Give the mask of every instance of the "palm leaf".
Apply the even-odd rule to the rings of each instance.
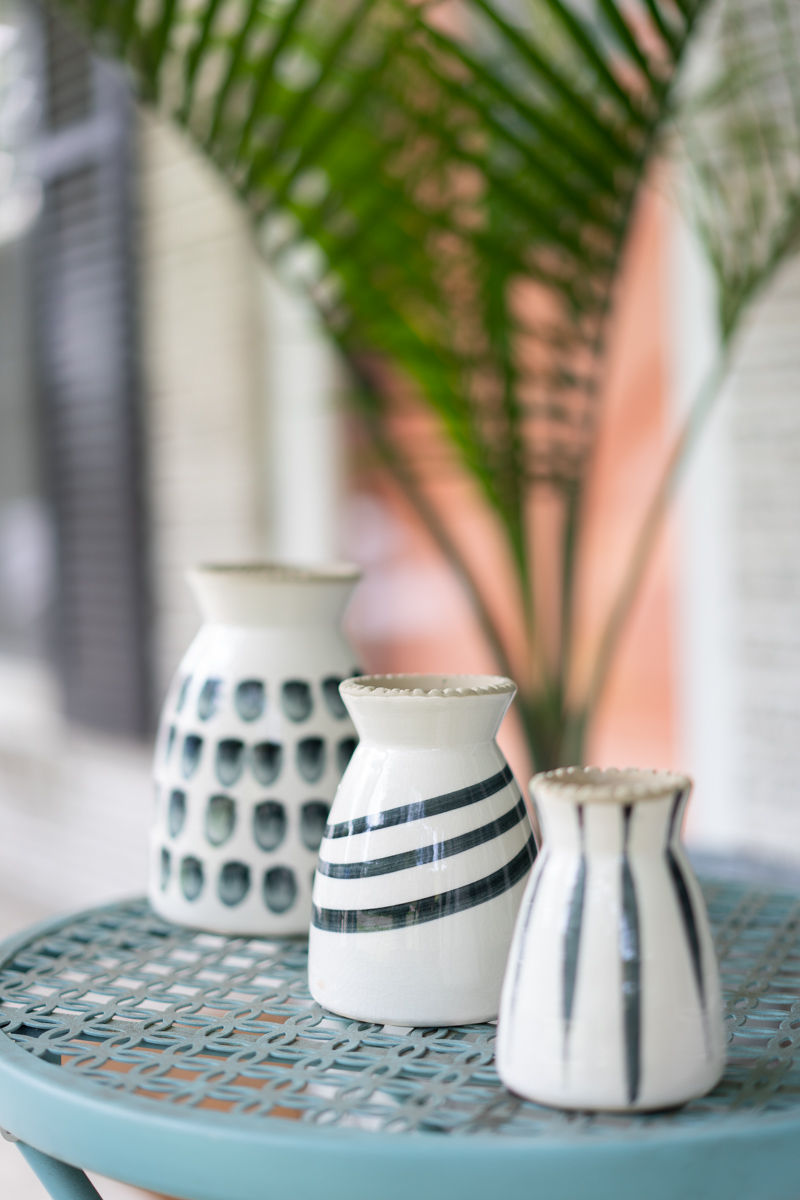
[[[670,500],[720,390],[742,318],[755,297],[767,286],[779,265],[800,249],[800,9],[784,0],[729,0],[717,5],[675,100],[674,121],[667,124],[677,135],[685,181],[684,202],[708,254],[717,284],[720,346],[718,356],[676,438],[667,466],[644,516],[620,588],[602,635],[586,707],[588,719],[596,707],[620,636],[659,533]]]
[[[719,62],[710,79],[688,80],[677,122],[689,176],[687,203],[706,246],[717,277],[722,338],[727,340],[733,335],[742,312],[754,294],[766,285],[778,263],[796,248],[800,215],[800,11],[783,0],[729,0],[718,13],[714,32]]]
[[[798,168],[795,160],[800,98],[787,31],[798,33],[785,0],[725,0],[719,27],[724,59],[718,80],[681,84],[681,68],[706,0],[598,0],[593,21],[571,0],[530,0],[514,21],[496,0],[463,0],[457,32],[437,0],[204,0],[164,0],[141,9],[131,0],[61,0],[103,47],[129,60],[142,92],[182,125],[231,182],[247,207],[268,255],[290,272],[302,254],[317,265],[305,283],[352,370],[357,396],[381,454],[399,478],[467,587],[502,668],[511,662],[475,571],[429,499],[424,458],[391,441],[391,418],[399,380],[436,413],[447,438],[491,509],[520,582],[517,601],[528,625],[527,661],[514,667],[526,683],[522,714],[537,762],[546,766],[578,751],[587,713],[568,709],[573,582],[583,482],[597,427],[598,381],[614,286],[638,190],[668,130],[679,130],[696,183],[694,209],[720,280],[724,327],[732,330],[755,287],[798,236]],[[539,487],[556,493],[564,509],[558,628],[550,631],[534,602],[543,560],[531,524],[531,495]],[[755,36],[755,9],[784,31],[774,46]],[[780,77],[780,101],[752,104],[767,71],[770,97]],[[536,289],[537,304],[519,302],[521,286]]]

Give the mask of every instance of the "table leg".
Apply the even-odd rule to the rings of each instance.
[[[82,1171],[47,1155],[21,1142],[17,1142],[18,1148],[53,1200],[102,1200],[96,1189]]]

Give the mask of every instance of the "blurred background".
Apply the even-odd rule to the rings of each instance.
[[[199,622],[183,576],[190,563],[270,558],[304,562],[344,557],[360,564],[365,574],[348,616],[348,631],[368,671],[490,671],[495,668],[465,594],[420,521],[372,453],[358,419],[348,407],[343,372],[304,296],[273,276],[255,253],[245,214],[212,168],[173,126],[133,104],[123,70],[94,59],[73,31],[48,10],[3,2],[0,17],[0,677],[0,931],[144,888],[151,743],[161,697]],[[777,878],[800,872],[800,735],[800,265],[790,262],[753,308],[723,398],[697,452],[627,627],[589,744],[589,762],[680,767],[697,780],[686,835],[700,859],[733,854]],[[714,348],[713,292],[701,252],[678,214],[666,181],[655,178],[641,196],[622,271],[589,494],[585,605],[604,608],[669,440]],[[463,536],[493,559],[484,517],[446,463],[436,483]],[[507,753],[521,778],[531,769],[513,719],[503,733]]]
[[[255,252],[244,213],[213,169],[172,125],[133,104],[122,69],[94,59],[74,32],[50,11],[5,3],[0,12],[2,89],[0,179],[0,918],[5,931],[35,917],[143,889],[151,740],[166,684],[199,625],[183,576],[190,563],[268,558],[309,561],[346,557],[365,571],[348,618],[349,633],[367,670],[492,671],[492,659],[458,581],[397,488],[372,455],[358,419],[348,408],[342,371],[304,297],[270,274]],[[699,853],[736,853],[789,870],[800,864],[800,816],[794,790],[800,762],[800,342],[800,267],[791,261],[753,310],[725,394],[697,453],[628,624],[589,744],[588,761],[686,768],[697,779],[687,836]],[[584,606],[604,607],[678,420],[714,347],[713,295],[703,258],[660,180],[654,180],[640,199],[621,274],[589,495]],[[446,463],[436,483],[463,533],[493,567],[484,516]],[[531,769],[513,720],[503,732],[507,752],[521,778]]]
[[[274,558],[303,562],[345,557],[365,572],[348,617],[348,633],[370,671],[491,671],[495,668],[466,595],[407,501],[377,460],[347,398],[343,372],[303,294],[273,276],[258,257],[244,212],[205,159],[167,122],[133,104],[123,70],[94,59],[72,30],[42,7],[1,2],[0,16],[0,934],[61,911],[144,890],[151,742],[162,694],[200,622],[183,578],[191,563]],[[627,625],[587,750],[589,762],[680,768],[697,780],[686,835],[701,863],[731,855],[778,880],[800,874],[800,446],[800,264],[789,261],[753,308],[721,401],[696,454]],[[605,608],[672,435],[714,351],[714,297],[703,256],[672,202],[669,181],[658,177],[641,194],[621,274],[589,490],[583,601],[588,616]],[[446,462],[435,484],[462,537],[495,569],[484,514]],[[513,718],[502,733],[506,751],[520,778],[532,768]],[[23,1166],[5,1155],[9,1196],[38,1195]],[[414,437],[436,436],[418,419]]]

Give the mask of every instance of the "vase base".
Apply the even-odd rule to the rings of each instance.
[[[467,911],[425,924],[390,931],[335,933],[311,927],[309,947],[309,988],[314,999],[330,1011],[353,1019],[407,1027],[445,1027],[486,1022],[497,1018],[503,974],[515,918],[526,882],[524,878],[505,893]]]
[[[554,1093],[532,1087],[524,1088],[515,1083],[508,1072],[498,1068],[501,1079],[510,1092],[524,1100],[547,1107],[561,1110],[588,1113],[602,1112],[617,1115],[653,1113],[679,1109],[688,1103],[707,1095],[720,1081],[724,1072],[724,1062],[702,1080],[696,1080],[683,1090],[672,1088],[660,1096],[646,1097],[640,1102],[629,1104],[611,1099],[607,1102],[600,1101],[597,1097],[579,1096],[574,1097],[558,1096]]]

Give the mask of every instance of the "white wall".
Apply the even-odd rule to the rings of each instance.
[[[687,834],[696,846],[800,864],[800,528],[800,259],[788,264],[753,308],[738,345],[732,369],[686,478],[679,505],[681,537],[680,624],[683,736],[685,759],[696,780],[696,794]],[[672,244],[671,326],[674,397],[678,413],[685,411],[715,350],[714,289],[700,250],[677,219]]]
[[[260,335],[257,268],[244,219],[220,180],[175,130],[150,114],[141,118],[139,190],[141,219],[140,282],[145,385],[148,402],[145,431],[155,628],[154,658],[159,697],[164,692],[179,657],[197,628],[197,614],[182,577],[191,562],[258,557],[263,551],[262,497],[258,472]]]
[[[262,344],[263,365],[262,373],[266,414],[263,430],[263,460],[266,464],[266,507],[271,516],[267,548],[270,557],[289,562],[311,563],[334,559],[340,554],[343,477],[342,419],[337,401],[337,366],[333,349],[329,345],[315,315],[304,296],[266,271],[261,272],[261,297],[265,334]]]
[[[145,384],[148,397],[146,448],[154,589],[155,663],[159,697],[198,626],[198,616],[182,576],[187,566],[197,562],[249,560],[272,557],[293,561],[326,560],[337,554],[340,505],[340,440],[333,355],[306,301],[267,272],[259,256],[244,213],[215,171],[179,132],[150,114],[141,120],[141,277]]]

